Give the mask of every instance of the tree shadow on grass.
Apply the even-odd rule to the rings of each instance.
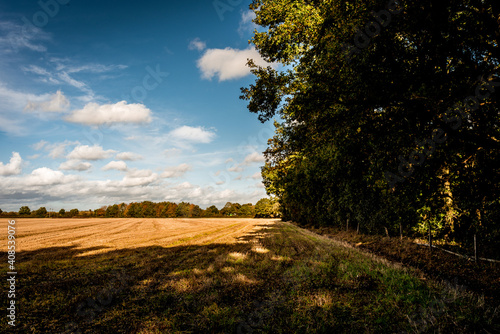
[[[153,246],[105,251],[106,247],[79,248],[74,246],[64,247],[53,247],[17,253],[18,283],[17,302],[19,306],[16,329],[20,332],[55,333],[110,333],[163,332],[194,332],[221,333],[238,331],[238,326],[254,306],[254,302],[262,301],[266,292],[270,290],[269,281],[263,281],[261,275],[263,270],[270,269],[273,261],[264,254],[252,251],[254,245],[251,241],[269,232],[252,232],[235,244],[183,245],[171,247]],[[259,270],[252,267],[259,263]]]

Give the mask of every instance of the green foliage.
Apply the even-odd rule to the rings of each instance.
[[[118,217],[120,212],[119,206],[115,204],[111,206],[109,206],[107,207],[105,215],[107,216],[105,217]]]
[[[181,217],[186,218],[190,216],[190,204],[186,202],[181,202],[178,206],[176,210],[176,217]]]
[[[63,207],[61,210],[60,208],[59,215],[60,217],[65,216],[66,212],[66,211]]]
[[[235,203],[227,202],[224,207],[220,210],[220,214],[224,216],[237,216],[241,206],[239,203]]]
[[[28,206],[22,206],[19,210],[19,215],[30,215],[31,213],[31,211]]]
[[[45,207],[40,207],[39,209],[35,211],[35,215],[38,217],[46,217],[48,213]]]
[[[427,215],[439,234],[462,240],[472,233],[480,231],[486,235],[498,235],[500,186],[500,137],[498,97],[500,74],[500,38],[499,31],[500,4],[496,0],[474,1],[403,1],[391,8],[388,1],[356,0],[348,3],[338,0],[318,2],[305,1],[255,0],[251,6],[256,15],[254,22],[264,28],[255,33],[252,41],[264,59],[287,65],[280,70],[248,63],[257,78],[254,84],[242,89],[242,99],[248,100],[248,108],[263,122],[279,116],[280,122],[275,121],[276,133],[269,143],[262,173],[268,194],[278,197],[283,217],[300,223],[344,226],[347,218],[366,232],[397,231],[400,223],[418,230],[423,218],[421,208],[430,208]],[[391,19],[381,19],[383,9]],[[381,31],[368,30],[378,25]]]
[[[75,208],[73,209],[71,209],[69,213],[70,218],[71,217],[75,217],[79,215],[79,210]]]
[[[256,203],[255,208],[255,217],[258,218],[265,218],[278,217],[279,215],[276,199],[262,198]]]
[[[206,209],[204,213],[205,215],[205,217],[212,217],[217,216],[219,215],[219,211],[217,207],[214,204]]]

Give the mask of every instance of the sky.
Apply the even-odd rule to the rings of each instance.
[[[25,204],[33,210],[43,206],[49,210],[72,209],[87,210],[122,202],[153,201],[191,202],[204,208],[210,205],[223,207],[226,202],[253,203],[266,196],[260,172],[268,139],[274,134],[272,122],[262,124],[246,107],[247,102],[239,99],[240,90],[256,80],[245,64],[250,57],[258,64],[268,66],[249,42],[256,27],[252,22],[253,14],[248,8],[250,0],[165,1],[71,0],[12,1],[0,0],[0,208],[4,211],[16,211]]]

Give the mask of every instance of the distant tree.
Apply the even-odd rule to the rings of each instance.
[[[225,216],[232,216],[237,215],[239,210],[241,207],[242,206],[238,203],[235,203],[227,202],[223,209],[221,209],[220,213]]]
[[[31,213],[31,211],[28,206],[22,206],[19,210],[19,215],[30,215]]]
[[[185,202],[181,202],[177,207],[176,212],[176,217],[189,217],[190,211],[190,204]]]
[[[62,208],[61,210],[60,208],[59,215],[60,216],[65,216],[66,212],[64,208]]]
[[[3,212],[4,211],[0,209],[0,216]]]
[[[40,207],[39,209],[35,211],[35,215],[39,217],[45,217],[47,214],[48,213],[45,207]]]
[[[119,206],[119,217],[124,217],[125,215],[125,213],[127,206],[125,203],[121,203]]]
[[[119,213],[119,208],[117,204],[113,204],[115,205],[109,206],[107,207],[105,215],[107,217],[117,217]]]
[[[258,218],[262,218],[271,217],[271,216],[273,212],[273,205],[272,201],[268,198],[262,198],[256,203],[255,208],[255,217]]]
[[[134,202],[129,204],[126,211],[125,212],[125,216],[128,217],[139,217],[140,212],[140,208],[138,204]]]
[[[79,210],[75,208],[76,209],[71,209],[70,212],[70,217],[73,217],[78,216],[79,212]]]
[[[107,208],[108,207],[104,206],[100,208],[95,210],[94,215],[96,217],[104,217],[106,216],[106,212]]]
[[[193,205],[192,203],[190,210],[190,217],[201,217],[202,213],[203,210],[197,205]]]
[[[219,211],[217,207],[215,205],[211,205],[213,206],[208,207],[204,212],[205,217],[213,217],[219,215]]]
[[[154,203],[150,201],[145,201],[141,203],[141,208],[140,217],[149,217],[151,218],[156,217],[156,212],[155,203]]]
[[[238,216],[243,216],[252,217],[254,214],[254,206],[250,203],[246,204],[243,204],[239,210],[237,211]]]

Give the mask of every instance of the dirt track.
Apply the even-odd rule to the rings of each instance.
[[[274,220],[260,219],[190,219],[118,218],[116,219],[16,219],[16,243],[18,251],[29,251],[52,247],[61,247],[68,246],[78,248],[96,248],[89,253],[97,253],[117,249],[141,247],[156,245],[164,247],[183,245],[198,245],[216,242],[221,243],[237,243],[237,238],[255,229],[257,225],[270,224]],[[2,221],[2,230],[7,230],[7,220]],[[2,243],[6,245],[6,238],[2,238]]]

